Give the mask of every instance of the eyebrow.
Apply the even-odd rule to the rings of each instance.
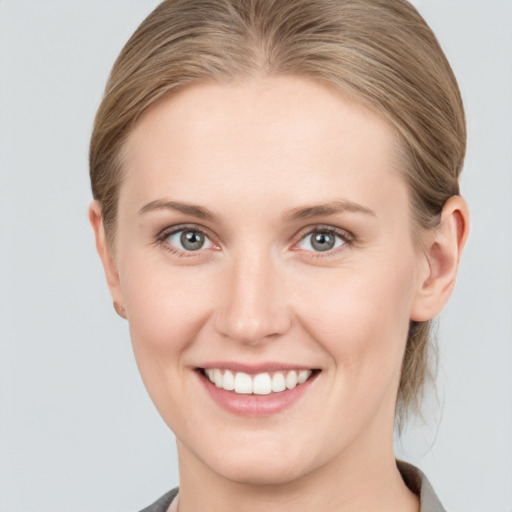
[[[321,204],[295,208],[290,210],[283,215],[283,220],[288,221],[308,219],[313,217],[331,215],[347,212],[361,213],[366,215],[377,216],[374,211],[366,207],[344,199]],[[154,200],[144,206],[139,210],[138,215],[142,215],[151,211],[164,210],[168,210],[191,216],[206,220],[214,220],[215,216],[211,211],[201,206],[173,201],[159,200]]]
[[[207,209],[203,207],[191,204],[183,203],[172,201],[158,200],[154,200],[144,206],[139,210],[138,215],[142,215],[149,212],[159,210],[168,210],[187,215],[191,215],[201,219],[210,220],[214,220],[214,215]]]
[[[375,212],[367,207],[345,199],[341,199],[323,204],[295,208],[284,214],[283,218],[285,221],[294,220],[308,219],[313,217],[331,215],[347,212],[361,213],[367,215],[376,216]]]

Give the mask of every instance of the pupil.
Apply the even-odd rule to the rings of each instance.
[[[192,231],[184,231],[181,236],[181,243],[184,248],[191,251],[199,250],[203,246],[204,242],[204,236],[200,233]]]
[[[331,249],[334,247],[335,241],[334,237],[330,234],[326,233],[315,233],[312,238],[312,246],[318,251],[326,251]]]

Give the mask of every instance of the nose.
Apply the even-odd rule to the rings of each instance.
[[[217,311],[215,324],[218,332],[222,335],[248,345],[253,345],[263,343],[284,333],[291,327],[291,312],[286,300],[283,288],[284,277],[277,269],[269,256],[253,256],[247,258],[241,257],[232,263],[227,270]]]

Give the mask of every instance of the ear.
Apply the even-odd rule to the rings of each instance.
[[[458,270],[461,254],[469,233],[469,214],[467,204],[461,196],[453,196],[444,204],[439,225],[434,230],[426,232],[424,242],[424,255],[426,259],[423,271],[419,275],[418,287],[411,313],[411,320],[420,322],[430,320],[441,312],[451,295],[454,287]]]
[[[97,251],[102,262],[107,282],[109,288],[116,312],[125,319],[126,317],[126,311],[124,306],[119,277],[116,264],[107,241],[102,215],[101,204],[97,201],[93,201],[90,206],[88,212],[89,220],[94,232]]]

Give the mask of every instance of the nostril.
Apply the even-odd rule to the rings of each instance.
[[[291,325],[291,320],[289,314],[283,309],[277,309],[271,310],[267,309],[248,311],[241,311],[235,308],[230,311],[225,311],[219,314],[216,320],[216,328],[220,334],[234,340],[247,345],[254,345],[274,340],[288,331]]]

